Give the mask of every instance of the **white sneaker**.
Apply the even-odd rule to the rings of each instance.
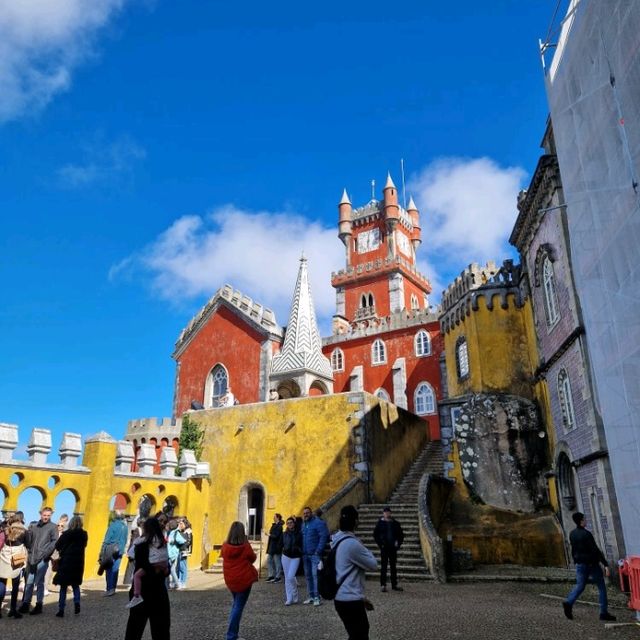
[[[125,608],[129,609],[134,607],[144,602],[144,599],[140,596],[134,596],[125,606]]]
[[[313,605],[315,606],[319,606],[321,605],[321,601],[319,597],[317,597],[313,599]]]
[[[47,589],[45,589],[44,594],[44,596],[46,596],[50,595],[50,591]]]
[[[303,601],[303,604],[306,605],[310,604],[314,604],[315,599],[311,597]]]
[[[115,595],[116,591],[115,589],[112,589],[107,591],[102,595],[105,597],[109,597]]]

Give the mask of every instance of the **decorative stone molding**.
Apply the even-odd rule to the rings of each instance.
[[[47,462],[47,457],[52,447],[51,433],[49,429],[35,428],[32,431],[30,439],[27,448],[27,453],[32,464],[37,465],[45,465]]]
[[[197,468],[198,464],[193,450],[184,449],[181,454],[179,462],[180,472],[181,470],[181,476],[188,478],[194,476],[197,472]]]
[[[144,475],[152,475],[154,471],[154,468],[157,463],[156,452],[156,447],[152,444],[141,444],[138,450],[137,465],[140,473]]]
[[[13,451],[17,448],[18,442],[18,428],[16,424],[0,423],[0,463],[7,463],[12,461],[13,457]]]
[[[68,468],[78,467],[78,460],[82,454],[82,439],[80,434],[65,432],[59,450],[60,460],[63,467]]]
[[[116,472],[126,473],[130,474],[135,457],[133,443],[126,440],[122,440],[118,442],[116,454],[115,465]]]
[[[175,470],[178,465],[177,457],[175,449],[169,445],[162,448],[159,464],[161,475],[171,477],[175,475]]]

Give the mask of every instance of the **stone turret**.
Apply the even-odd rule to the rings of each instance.
[[[384,202],[384,217],[390,230],[393,230],[400,218],[400,209],[398,201],[398,196],[396,187],[391,177],[390,173],[388,173],[387,181],[383,190]]]
[[[409,215],[413,228],[411,236],[411,240],[413,247],[415,253],[422,241],[421,235],[420,214],[411,195],[409,201],[407,208],[407,214]]]
[[[345,188],[340,202],[338,206],[339,214],[339,237],[348,249],[349,247],[349,240],[352,235],[352,205]]]

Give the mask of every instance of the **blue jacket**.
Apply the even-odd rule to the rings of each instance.
[[[303,550],[303,555],[315,555],[322,556],[329,536],[328,528],[326,524],[322,519],[313,516],[307,521],[303,521],[302,528]]]
[[[110,544],[115,544],[118,548],[118,555],[120,556],[124,555],[127,546],[128,532],[128,528],[124,520],[120,519],[113,520],[107,529],[103,543],[103,546]]]

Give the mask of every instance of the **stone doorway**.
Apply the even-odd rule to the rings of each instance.
[[[259,483],[247,483],[240,491],[239,508],[239,521],[244,523],[247,535],[250,540],[259,540],[264,526],[265,490]]]

